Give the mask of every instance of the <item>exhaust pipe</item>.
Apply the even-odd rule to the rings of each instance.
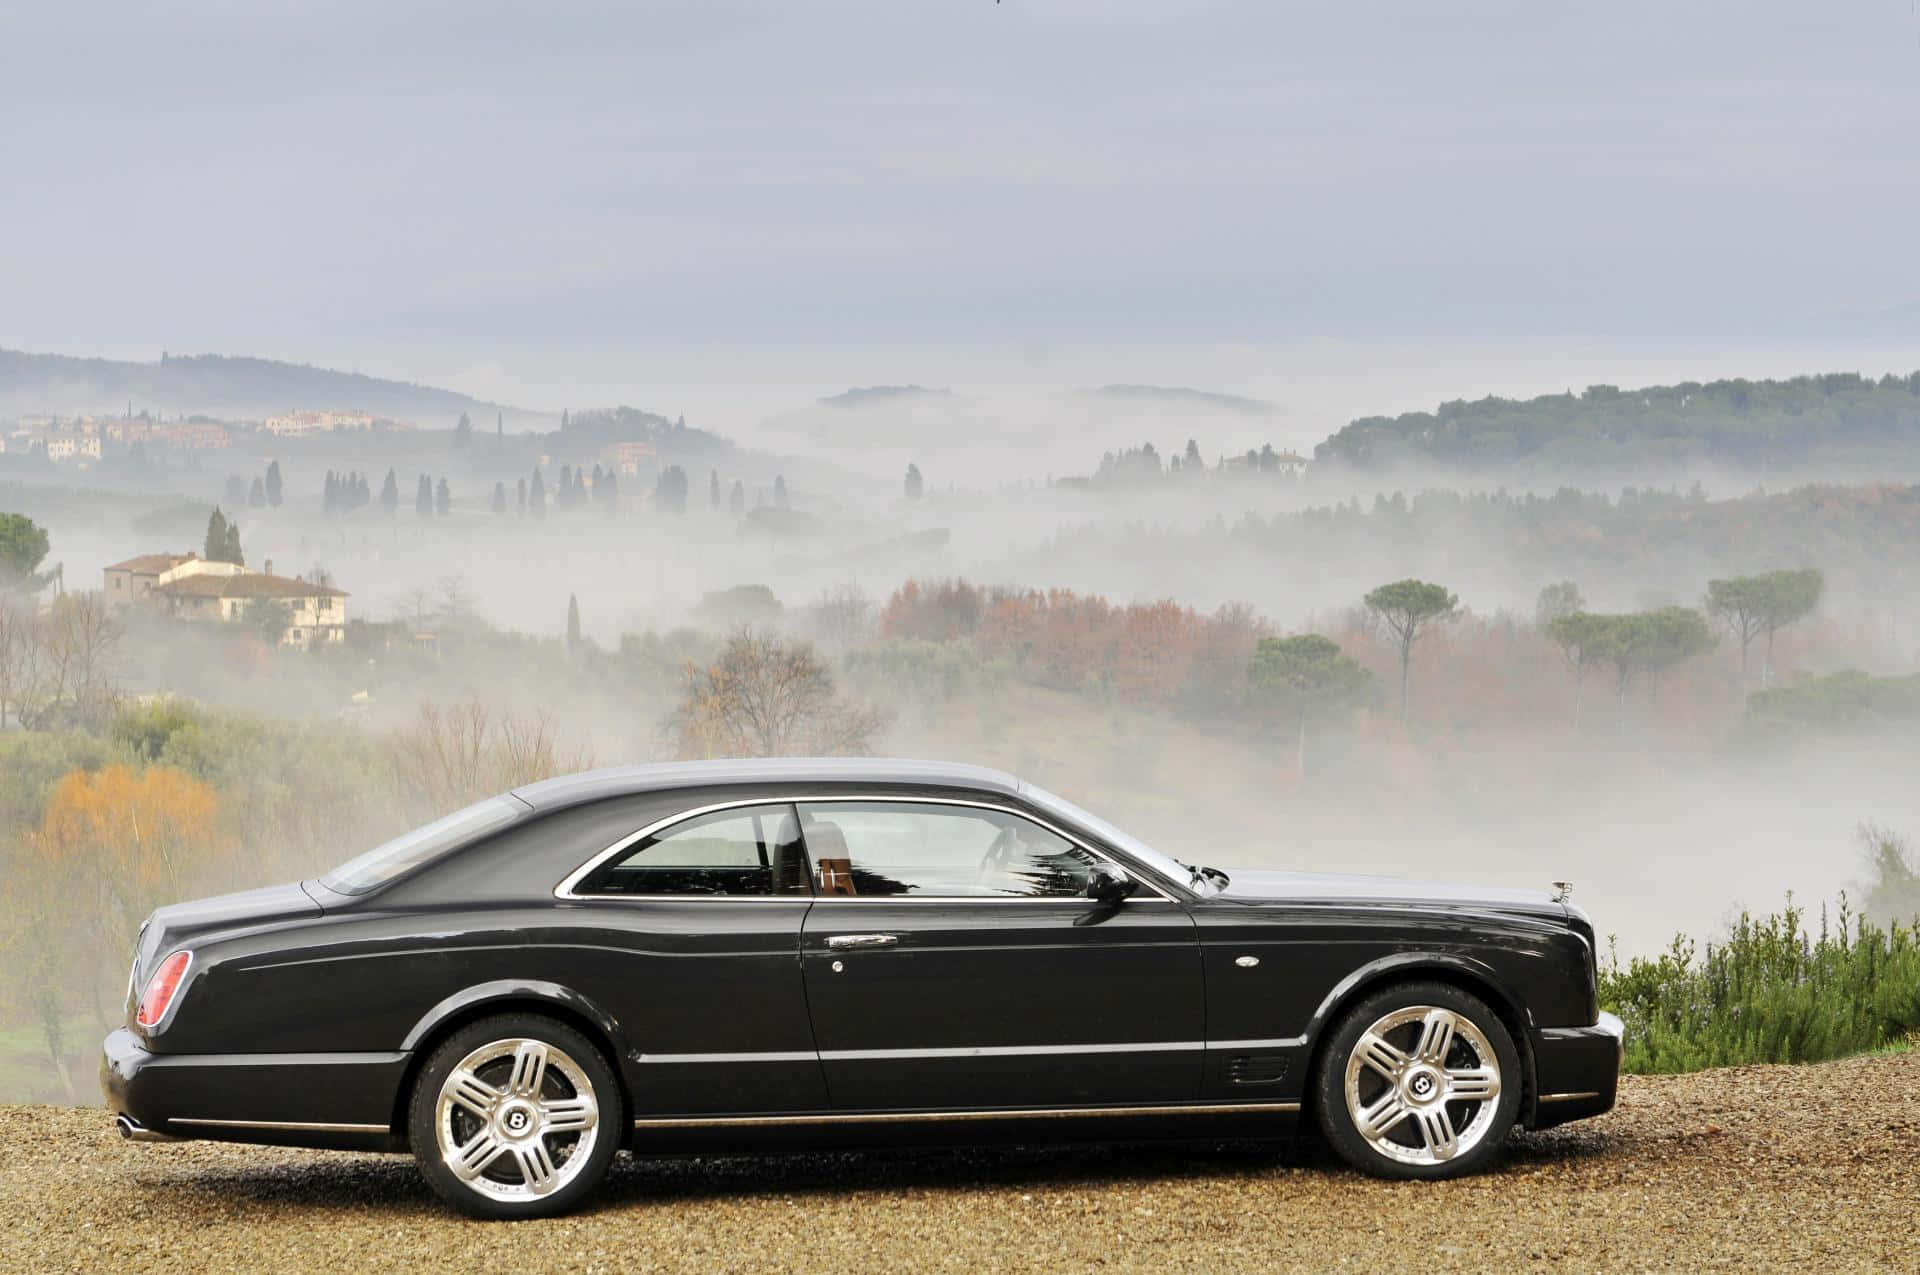
[[[180,1140],[172,1136],[156,1132],[147,1128],[131,1118],[123,1114],[115,1117],[115,1126],[123,1140],[135,1142],[172,1142]]]

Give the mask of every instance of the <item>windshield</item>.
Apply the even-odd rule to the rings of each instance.
[[[322,886],[338,893],[352,895],[365,893],[458,846],[512,823],[530,808],[514,797],[504,795],[490,798],[408,832],[353,859],[320,878]]]
[[[1083,827],[1111,845],[1123,851],[1171,882],[1192,886],[1193,872],[1189,867],[1160,852],[1114,825],[1060,797],[1023,782],[1021,786],[1024,795],[1042,809]]]

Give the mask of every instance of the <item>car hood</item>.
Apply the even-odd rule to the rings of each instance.
[[[323,910],[298,883],[289,883],[179,903],[156,909],[143,928],[134,972],[137,985],[161,958],[178,948],[187,946],[213,932],[243,929],[289,919],[318,917]]]
[[[1229,872],[1230,884],[1213,898],[1239,902],[1344,902],[1428,904],[1525,912],[1564,917],[1567,908],[1545,890],[1470,885],[1370,875],[1251,870],[1237,870]]]

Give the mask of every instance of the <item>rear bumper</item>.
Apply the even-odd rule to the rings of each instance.
[[[394,1127],[397,1096],[408,1058],[407,1053],[297,1054],[165,1054],[148,1051],[134,1033],[120,1028],[106,1037],[100,1068],[101,1087],[108,1110],[157,1135],[286,1145],[372,1150],[403,1149]]]
[[[1602,1012],[1597,1023],[1590,1027],[1538,1029],[1533,1040],[1536,1094],[1528,1127],[1540,1129],[1603,1113],[1614,1107],[1624,1050],[1624,1027],[1619,1017]]]

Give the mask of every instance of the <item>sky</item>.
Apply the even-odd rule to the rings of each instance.
[[[1920,368],[1920,17],[1913,0],[1359,3],[1205,0],[940,0],[547,4],[251,1],[0,3],[0,347],[149,360],[161,352],[255,354],[440,384],[535,407],[625,401],[725,428],[851,385],[907,383],[1022,394],[1117,382],[1182,384],[1265,399],[1327,423],[1454,398],[1721,375]]]

